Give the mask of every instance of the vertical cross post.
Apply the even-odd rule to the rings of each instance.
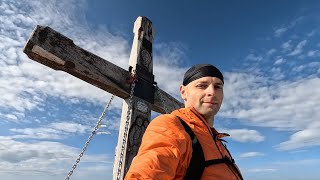
[[[151,115],[151,105],[154,104],[155,95],[153,68],[152,53],[153,31],[152,22],[145,17],[138,17],[134,24],[134,38],[129,61],[129,71],[137,76],[137,80],[135,82],[134,96],[132,97],[132,101],[130,101],[130,97],[123,100],[123,104],[120,127],[116,152],[113,174],[113,178],[118,180],[123,179],[134,157],[137,153],[145,130],[150,121]]]

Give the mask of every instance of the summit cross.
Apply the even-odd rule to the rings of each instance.
[[[153,71],[153,66],[152,45],[154,33],[152,22],[145,17],[139,16],[135,21],[133,30],[134,37],[129,62],[129,66],[128,71],[114,64],[75,45],[73,41],[67,37],[46,26],[37,26],[32,33],[28,41],[23,50],[29,58],[53,69],[63,71],[99,88],[123,99],[123,105],[117,146],[113,174],[113,179],[123,179],[130,165],[140,146],[142,137],[151,119],[151,110],[162,113],[170,112],[183,106],[183,104],[164,91],[155,86]],[[132,78],[132,74],[136,74],[136,79],[132,98],[129,102],[132,84],[127,82]]]

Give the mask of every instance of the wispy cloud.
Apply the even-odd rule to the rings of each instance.
[[[320,115],[317,110],[320,100],[320,82],[319,75],[320,69],[319,62],[313,59],[319,58],[318,46],[313,37],[317,35],[317,31],[313,30],[312,34],[308,33],[296,35],[292,30],[298,25],[303,22],[304,17],[300,17],[287,25],[276,29],[274,35],[277,37],[282,37],[279,45],[273,44],[274,48],[263,48],[253,50],[256,52],[265,52],[259,54],[250,52],[246,59],[259,60],[258,63],[251,63],[247,71],[242,73],[236,72],[226,73],[225,88],[225,100],[220,115],[224,117],[235,118],[240,119],[249,125],[254,126],[270,127],[282,131],[291,131],[292,135],[285,141],[274,147],[280,150],[289,151],[311,147],[319,146],[319,134],[310,125],[316,126]],[[276,47],[280,47],[280,50],[275,51]],[[274,63],[267,62],[274,59]],[[288,37],[283,35],[288,33]]]
[[[308,127],[291,135],[290,139],[287,141],[281,143],[276,147],[280,150],[292,150],[300,148],[306,148],[314,146],[319,146],[320,144],[320,131],[319,133],[320,124],[318,121],[314,121],[316,122],[311,123]]]
[[[291,51],[291,50],[293,46],[291,43],[292,43],[292,40],[289,40],[287,41],[280,45],[282,46],[280,46],[283,50],[283,52],[287,52]]]
[[[291,150],[316,146],[319,146],[318,135],[308,124],[316,124],[320,115],[317,109],[320,99],[320,81],[319,77],[320,67],[319,62],[312,60],[318,56],[318,50],[308,50],[310,44],[311,49],[316,49],[314,42],[306,37],[297,37],[293,40],[288,40],[280,45],[281,51],[273,51],[274,47],[264,51],[265,53],[257,54],[249,53],[248,58],[253,60],[256,59],[259,63],[249,64],[255,69],[248,69],[245,73],[235,72],[225,73],[225,100],[219,115],[224,117],[241,119],[242,121],[253,126],[271,127],[277,130],[288,130],[293,132],[289,140],[283,142],[275,147],[280,150]],[[274,64],[267,61],[271,59],[275,59]],[[304,59],[298,57],[304,55]],[[299,42],[294,46],[295,41]],[[285,64],[287,69],[283,69]],[[285,58],[282,57],[289,56]]]
[[[258,131],[254,130],[242,129],[219,129],[220,132],[225,132],[229,134],[230,134],[231,139],[238,142],[261,142],[265,140],[265,137],[261,135]]]
[[[304,18],[302,15],[301,17],[299,17],[286,24],[281,26],[282,27],[276,28],[275,28],[274,32],[274,36],[276,37],[280,37],[284,35],[287,32],[292,29],[301,22]]]
[[[269,56],[270,56],[277,52],[277,50],[273,48],[269,50],[269,52],[268,50],[266,54]]]
[[[259,152],[245,152],[247,153],[243,153],[239,155],[239,158],[250,158],[259,156],[263,156],[266,154]]]
[[[308,50],[307,56],[310,57],[320,57],[320,53],[319,50],[310,50],[309,52]]]
[[[287,55],[289,56],[293,56],[301,54],[303,51],[303,47],[307,44],[307,40],[302,40],[302,41],[298,43],[294,50]]]
[[[101,107],[111,95],[63,72],[54,71],[27,58],[22,49],[35,25],[47,25],[51,27],[74,40],[77,45],[102,57],[127,70],[131,43],[124,37],[111,33],[105,26],[94,30],[86,22],[85,18],[86,2],[73,0],[60,2],[50,0],[45,3],[38,1],[15,1],[3,0],[0,5],[0,54],[0,110],[0,119],[9,123],[23,123],[29,113],[34,110],[43,111],[49,98],[54,97],[69,103],[80,104],[85,101]],[[246,60],[259,64],[253,67],[251,71],[226,73],[225,100],[223,107],[219,115],[226,118],[238,118],[242,123],[252,126],[268,127],[292,132],[291,136],[275,148],[281,150],[290,151],[319,145],[320,136],[315,127],[319,128],[318,120],[320,116],[318,108],[320,100],[320,65],[316,62],[298,64],[294,58],[303,54],[308,58],[318,58],[320,43],[316,43],[312,49],[306,49],[312,44],[310,39],[289,38],[271,48],[269,46],[264,54],[250,53],[246,56]],[[31,120],[38,123],[37,127],[27,128],[11,128],[7,137],[0,137],[0,173],[25,174],[33,174],[37,173],[53,175],[64,174],[71,166],[81,150],[64,144],[53,141],[76,135],[87,134],[91,129],[90,125],[79,122],[67,122],[61,120],[53,123],[45,123],[36,118]],[[178,88],[186,69],[182,68],[184,53],[184,46],[178,43],[160,43],[154,46],[154,74],[159,86],[179,99]],[[91,156],[86,154],[84,162],[95,163],[93,167],[80,168],[80,173],[89,171],[100,172],[111,171],[113,156],[101,155]],[[259,131],[247,129],[227,129],[234,141],[243,142],[263,142],[266,138]],[[293,29],[302,19],[298,20],[274,29],[274,36],[283,37]],[[107,131],[118,129],[119,116],[117,122],[111,113],[106,123]],[[258,173],[277,171],[277,168],[255,168],[247,171]],[[119,113],[123,101],[118,98],[115,102],[113,109]],[[263,155],[258,152],[248,152],[242,157],[253,157]],[[263,60],[270,60],[272,65],[266,67]],[[287,71],[294,72],[293,76],[285,76]],[[282,66],[290,63],[289,69],[283,69]],[[317,32],[313,32],[309,37],[317,37]],[[268,73],[262,74],[261,69]],[[89,121],[95,122],[96,118]]]
[[[58,72],[37,63],[29,59],[23,54],[22,49],[28,38],[32,30],[37,24],[50,26],[58,31],[74,40],[75,44],[102,57],[127,70],[131,43],[122,36],[112,34],[106,27],[101,27],[95,30],[91,29],[87,24],[82,11],[85,11],[86,5],[85,1],[68,1],[61,3],[52,0],[43,4],[36,1],[25,1],[23,7],[20,3],[12,1],[4,1],[1,5],[1,19],[4,19],[0,23],[1,30],[0,37],[3,41],[0,45],[0,53],[3,54],[0,58],[0,92],[2,95],[0,98],[0,107],[7,110],[2,113],[4,118],[9,121],[20,121],[20,117],[14,117],[15,112],[24,113],[41,107],[48,97],[57,97],[77,103],[77,99],[89,101],[99,105],[103,105],[110,95],[103,91],[76,78],[63,72]],[[184,69],[177,67],[181,62],[183,55],[183,46],[177,46],[177,43],[161,43],[155,47],[154,60],[156,65],[154,69],[154,73],[159,86],[168,92],[179,98],[177,91]],[[118,109],[122,109],[122,101],[117,99],[114,103]],[[167,69],[171,69],[171,73],[167,73]],[[167,80],[168,78],[172,79],[168,84]],[[13,113],[5,115],[9,111]]]
[[[66,170],[69,169],[80,151],[81,150],[55,142],[50,142],[46,141],[38,142],[28,142],[28,143],[16,141],[6,137],[1,136],[0,139],[1,143],[0,148],[0,161],[1,172],[6,172],[7,174],[11,172],[17,175],[43,174],[48,175],[63,175],[67,174]],[[96,155],[94,156],[88,155],[80,162],[84,163],[111,164],[110,158],[105,155]],[[87,170],[81,168],[82,170],[87,171]]]
[[[62,179],[78,156],[80,149],[69,146],[56,141],[64,141],[69,137],[89,134],[97,120],[100,112],[94,118],[82,108],[74,114],[68,114],[70,121],[60,120],[54,112],[58,112],[68,104],[79,105],[90,103],[97,107],[104,106],[111,95],[72,76],[62,72],[55,71],[29,59],[22,51],[23,47],[35,26],[40,25],[49,26],[73,40],[75,44],[125,69],[128,68],[129,56],[132,42],[129,41],[119,33],[111,33],[107,27],[100,26],[94,29],[86,22],[85,13],[87,6],[85,1],[78,1],[72,0],[60,2],[54,0],[50,0],[45,3],[38,1],[15,1],[5,0],[0,2],[0,52],[3,56],[0,56],[0,117],[2,122],[22,124],[27,123],[33,123],[33,127],[25,128],[9,128],[9,135],[0,137],[0,161],[1,177],[4,178],[14,173],[14,180],[25,175],[36,175],[49,176],[44,178],[59,177],[54,179]],[[179,99],[178,88],[185,69],[180,67],[184,56],[184,46],[176,41],[167,43],[159,43],[154,46],[154,69],[155,79],[161,88]],[[97,177],[96,179],[112,179],[112,173],[113,155],[89,155],[84,156],[78,171],[75,175],[75,179],[85,179]],[[118,130],[120,119],[120,111],[122,107],[122,102],[121,98],[115,98],[108,112],[108,117],[102,123],[107,126],[98,130],[108,134],[112,131]],[[47,117],[43,117],[30,118],[30,113],[35,111],[49,115],[55,122],[49,123]],[[62,101],[63,107],[52,103],[49,99],[59,99],[55,102]],[[86,163],[92,166],[85,165]]]
[[[276,29],[274,33],[275,38],[276,37],[279,37],[283,34],[289,29],[284,27],[282,28]]]
[[[67,138],[71,135],[77,135],[86,133],[93,128],[88,126],[76,123],[62,122],[57,122],[59,123],[54,123],[50,124],[46,127],[34,128],[15,129],[10,129],[10,131],[16,133],[16,135],[10,136],[11,138],[16,139],[48,139],[46,140],[63,139]]]
[[[246,170],[247,172],[256,173],[271,172],[278,171],[278,169],[274,168],[254,168]]]
[[[316,164],[320,163],[320,159],[318,158],[313,158],[315,159],[311,159],[295,160],[290,161],[274,162],[274,164],[275,164],[279,166],[279,165],[284,166],[295,166],[300,165],[298,166],[309,165]]]
[[[317,71],[320,67],[320,62],[309,62],[311,63],[307,63],[297,66],[293,67],[292,70],[294,72],[303,72],[307,71],[311,72],[315,72],[316,75],[317,73]]]
[[[275,80],[281,80],[285,78],[285,76],[281,68],[277,67],[273,67],[270,71],[272,79]]]
[[[35,1],[25,2],[23,6],[19,3],[14,1],[6,1],[1,4],[1,19],[3,19],[0,24],[2,30],[0,36],[3,40],[0,47],[1,57],[1,71],[0,82],[1,90],[0,107],[7,109],[12,109],[15,111],[23,112],[34,109],[44,102],[47,95],[65,97],[73,97],[78,96],[100,102],[98,101],[106,95],[102,91],[92,87],[74,78],[63,73],[54,71],[30,60],[23,54],[22,49],[33,28],[36,24],[40,24],[56,26],[60,29],[68,29],[67,26],[76,21],[72,21],[75,6],[71,6],[65,3],[73,3],[70,1],[59,3],[55,3],[55,1],[49,1],[43,4]],[[64,5],[71,8],[64,12],[61,8]],[[76,6],[81,6],[84,4],[79,1]],[[58,15],[63,16],[65,18],[58,18]],[[97,97],[91,99],[92,95]],[[57,16],[55,19],[51,17]],[[41,6],[43,8],[37,8]],[[59,6],[59,8],[54,6]]]
[[[279,65],[284,63],[285,61],[285,59],[284,58],[281,58],[277,59],[274,63],[274,65]]]
[[[316,30],[312,30],[311,32],[306,35],[309,37],[315,36],[314,35],[318,32]]]
[[[227,117],[236,117],[244,120],[259,126],[287,129],[304,129],[308,123],[317,121],[319,114],[317,110],[318,103],[320,98],[319,93],[320,82],[319,78],[313,76],[295,81],[281,81],[273,85],[269,78],[256,76],[252,74],[236,73],[229,73],[226,77],[227,82],[225,87],[226,97],[220,115]],[[306,121],[301,122],[301,118]],[[304,88],[306,87],[314,87],[312,88]]]
[[[263,59],[262,56],[259,56],[254,54],[250,54],[244,59],[251,61],[261,61]]]

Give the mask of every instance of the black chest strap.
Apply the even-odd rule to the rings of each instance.
[[[189,166],[185,175],[184,180],[196,180],[200,179],[203,173],[205,166],[205,160],[202,148],[200,143],[196,136],[192,130],[185,121],[184,121],[179,117],[178,117],[181,123],[184,127],[186,131],[189,135],[191,139],[192,143],[192,149],[193,147],[192,155]]]
[[[232,167],[236,171],[240,178],[241,179],[243,179],[241,174],[235,166],[234,161],[231,161],[230,158],[226,157],[221,159],[216,159],[205,161],[205,159],[202,147],[198,139],[192,130],[186,122],[179,117],[177,116],[183,126],[190,137],[192,142],[192,146],[193,152],[192,150],[192,155],[184,180],[200,180],[202,175],[205,168],[206,167],[217,164],[224,163]]]

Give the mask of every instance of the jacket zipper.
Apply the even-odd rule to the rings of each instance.
[[[211,136],[213,139],[214,143],[220,154],[222,158],[224,158],[223,155],[218,146],[215,138],[216,138],[217,135],[213,135],[213,133],[211,129],[211,127],[210,129],[204,121],[202,117],[201,117],[191,109],[190,109],[193,113],[194,114],[202,121],[208,130],[211,135]],[[236,175],[232,167],[229,166],[231,165],[226,164],[228,168],[232,173],[235,177],[242,179],[242,177],[240,175],[242,174]],[[225,148],[229,154],[231,158],[232,158],[232,157],[229,151]]]

